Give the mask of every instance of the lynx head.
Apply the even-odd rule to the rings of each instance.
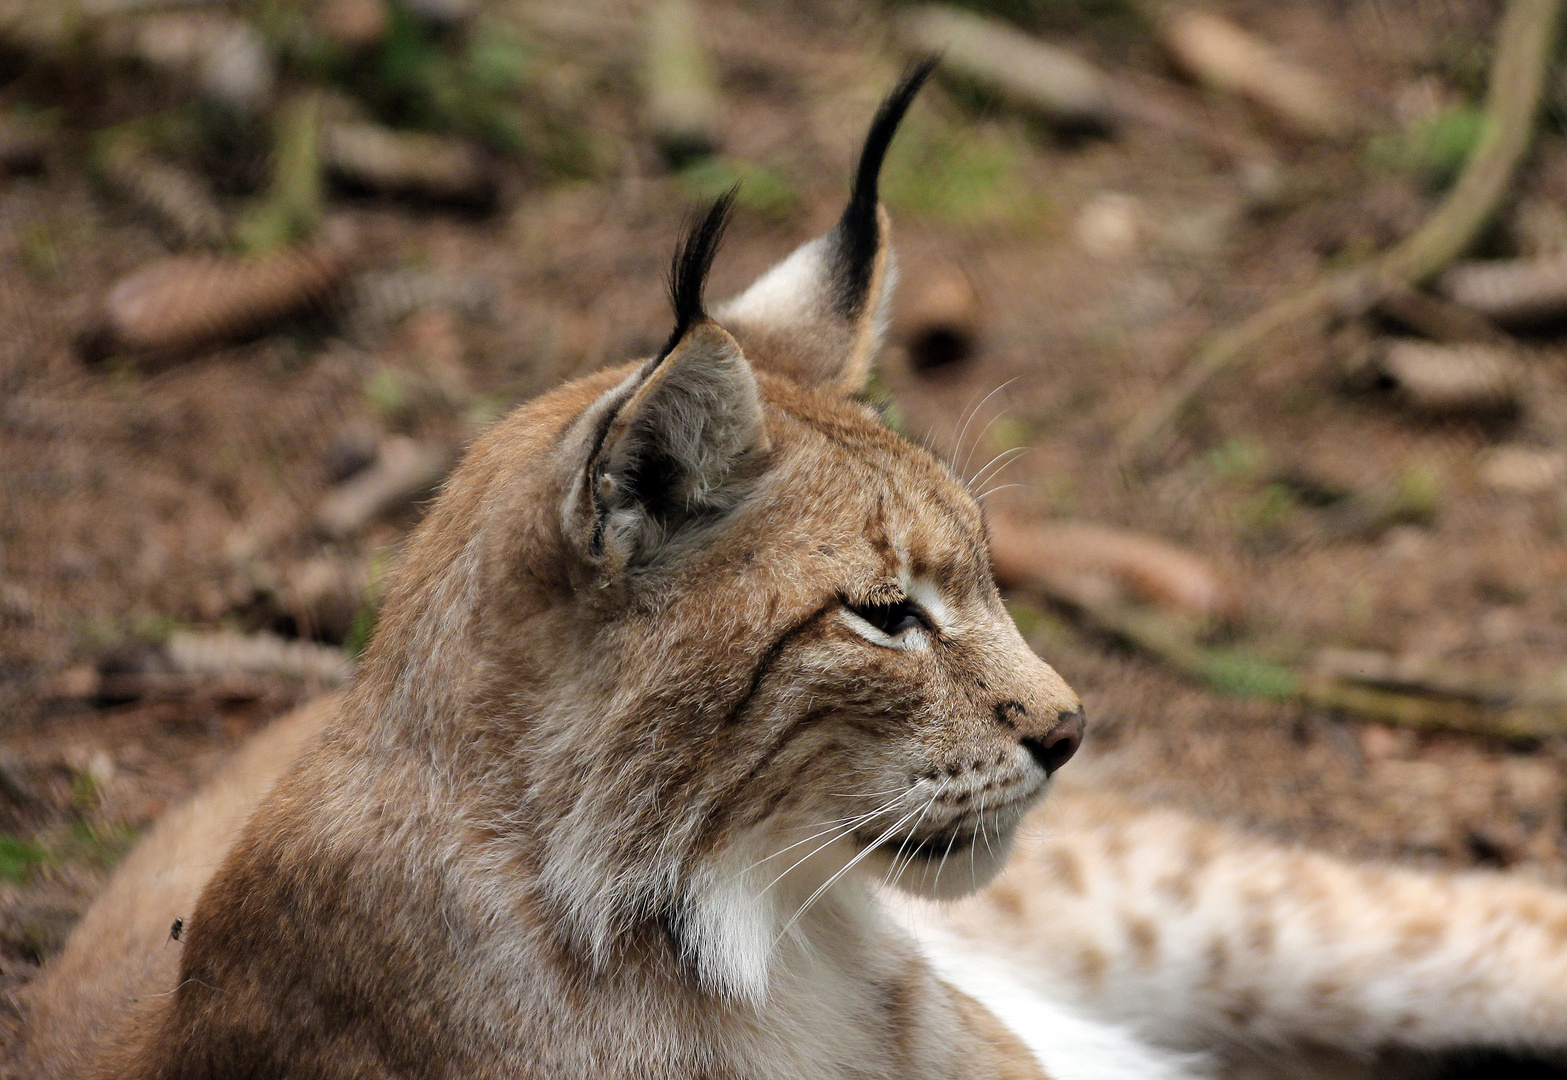
[[[521,409],[475,446],[415,541],[366,665],[362,694],[380,693],[377,714],[407,717],[409,737],[430,746],[456,789],[482,793],[494,860],[512,860],[566,942],[604,969],[647,927],[707,991],[759,1002],[781,950],[799,947],[813,919],[843,916],[877,877],[922,896],[955,897],[979,887],[1001,867],[1016,822],[1078,745],[1083,719],[1075,694],[1020,638],[992,583],[984,521],[975,501],[941,461],[889,430],[856,400],[877,346],[894,270],[876,181],[883,154],[929,66],[916,69],[884,103],[870,131],[848,206],[834,230],[798,249],[739,297],[707,314],[701,291],[730,206],[722,199],[681,245],[671,276],[676,328],[656,358],[572,383]]]

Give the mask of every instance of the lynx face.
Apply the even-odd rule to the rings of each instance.
[[[794,874],[809,882],[858,861],[865,872],[932,898],[962,895],[982,885],[1001,867],[1015,823],[1075,747],[1082,728],[1075,697],[1056,674],[1026,647],[1001,604],[990,576],[982,518],[973,502],[942,465],[882,429],[875,419],[853,405],[838,405],[830,434],[817,425],[781,423],[773,474],[753,509],[758,525],[813,504],[820,508],[792,525],[791,552],[777,551],[787,589],[754,598],[761,608],[789,607],[804,614],[769,642],[755,690],[740,719],[768,735],[747,763],[748,785],[735,793],[737,827],[723,842],[746,852],[768,881]]]

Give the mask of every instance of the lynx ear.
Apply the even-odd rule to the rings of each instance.
[[[730,511],[744,494],[747,464],[759,460],[768,448],[756,382],[736,339],[708,318],[702,308],[702,286],[728,216],[731,194],[721,199],[678,250],[671,282],[677,327],[661,354],[604,397],[584,417],[589,450],[567,513],[585,555],[608,577],[651,559],[687,526]]]
[[[889,239],[889,223],[878,197],[879,173],[891,140],[911,101],[936,66],[933,59],[913,67],[881,105],[867,135],[847,207],[833,230],[803,245],[757,280],[748,290],[719,309],[716,317],[732,330],[755,363],[804,385],[827,387],[851,396],[863,389],[882,338],[895,270]]]

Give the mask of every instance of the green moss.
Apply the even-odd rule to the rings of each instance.
[[[1231,479],[1244,480],[1258,476],[1267,466],[1268,456],[1266,448],[1252,440],[1231,438],[1208,451],[1205,457],[1206,464],[1215,476],[1227,480]]]
[[[711,201],[738,184],[736,202],[739,206],[770,217],[786,218],[798,209],[799,199],[794,187],[779,174],[758,165],[723,156],[710,156],[699,159],[682,169],[677,175],[682,188],[695,199],[706,202]]]
[[[1237,650],[1214,650],[1205,653],[1200,674],[1205,681],[1221,692],[1235,696],[1291,699],[1300,693],[1300,679],[1297,673],[1288,667],[1249,653]]]
[[[0,878],[16,883],[23,883],[35,868],[48,864],[53,861],[49,852],[39,844],[7,834],[0,834]]]
[[[1032,442],[1036,434],[1036,426],[1033,422],[1019,417],[1002,415],[998,417],[987,426],[985,438],[992,455],[1025,446]]]
[[[911,114],[890,152],[882,182],[883,199],[899,213],[927,217],[962,225],[1019,224],[1047,213],[1050,204],[1042,192],[1030,186],[1023,172],[1028,152],[1025,139],[1010,128],[966,119],[961,123],[918,110]]]
[[[58,862],[78,862],[100,867],[111,867],[127,854],[139,837],[138,830],[126,824],[99,824],[83,820],[73,823],[68,832],[54,844],[52,857]]]
[[[72,804],[78,809],[90,809],[96,806],[100,799],[100,789],[96,778],[90,770],[83,770],[76,773],[72,781]]]
[[[1243,531],[1253,534],[1272,530],[1284,525],[1294,515],[1299,505],[1294,492],[1285,484],[1273,483],[1265,486],[1247,499],[1242,505],[1240,512],[1240,525]]]
[[[64,276],[64,251],[69,239],[66,231],[53,221],[35,221],[22,227],[19,237],[18,252],[23,268],[30,278],[42,285],[52,285],[61,283]]]
[[[323,203],[323,177],[320,157],[321,107],[319,100],[311,95],[303,95],[279,109],[274,129],[272,178],[267,191],[241,218],[234,229],[241,248],[249,254],[263,254],[280,249],[308,236],[319,221]]]
[[[1043,617],[1043,612],[1036,606],[1025,601],[1017,600],[1011,600],[1007,605],[1010,614],[1020,634],[1027,640],[1031,640],[1033,635],[1040,627]]]
[[[63,830],[55,830],[40,838],[26,839],[10,834],[0,834],[0,879],[22,884],[39,868],[67,863],[81,863],[99,867],[111,866],[126,854],[138,838],[138,831],[128,826],[96,824],[81,819]]]
[[[1366,157],[1369,166],[1414,176],[1430,187],[1440,189],[1450,184],[1470,157],[1481,136],[1485,121],[1483,112],[1474,106],[1462,105],[1439,112],[1404,132],[1374,138],[1367,144]]]
[[[382,370],[374,373],[364,383],[363,391],[369,404],[386,419],[395,421],[405,418],[412,409],[412,395],[406,379],[395,371]]]
[[[1394,492],[1399,520],[1414,523],[1428,523],[1434,519],[1439,508],[1441,491],[1441,476],[1436,470],[1422,463],[1415,463],[1405,467],[1395,479]]]
[[[387,577],[396,553],[394,548],[382,548],[371,556],[367,585],[360,599],[360,604],[342,646],[343,650],[351,657],[356,659],[362,656],[372,637],[378,621],[379,606],[384,596]]]
[[[907,434],[905,418],[896,403],[879,369],[872,368],[865,387],[857,396],[857,400],[875,410],[886,427],[901,434]]]

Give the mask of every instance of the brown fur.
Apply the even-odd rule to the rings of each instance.
[[[39,992],[34,1060],[44,1074],[179,1080],[224,1077],[1040,1077],[1030,1053],[976,1003],[941,984],[880,912],[851,860],[913,891],[946,896],[974,889],[999,867],[1005,846],[945,866],[904,851],[1007,836],[1045,783],[1045,745],[1081,730],[1077,698],[1018,636],[992,584],[980,511],[947,469],[844,395],[862,381],[889,276],[883,216],[865,303],[844,305],[828,279],[842,260],[808,259],[804,303],[737,300],[742,335],[761,339],[776,370],[812,374],[818,387],[753,369],[733,336],[696,316],[663,357],[568,384],[502,421],[470,451],[411,542],[358,679],[329,725],[266,796],[267,769],[224,796],[222,813],[188,835],[224,857],[189,913],[190,880],[172,892],[188,917],[178,966],[144,960],[151,940],[107,937],[96,911]],[[101,1025],[62,1003],[93,976],[116,971]],[[778,855],[833,820],[859,813],[865,820],[799,862]],[[120,906],[170,847],[156,836],[116,886]],[[298,718],[277,729],[275,764],[315,726]],[[889,637],[868,621],[906,607],[922,621]],[[156,926],[169,899],[142,897]],[[260,804],[236,840],[227,823]],[[877,812],[891,788],[909,798]]]

